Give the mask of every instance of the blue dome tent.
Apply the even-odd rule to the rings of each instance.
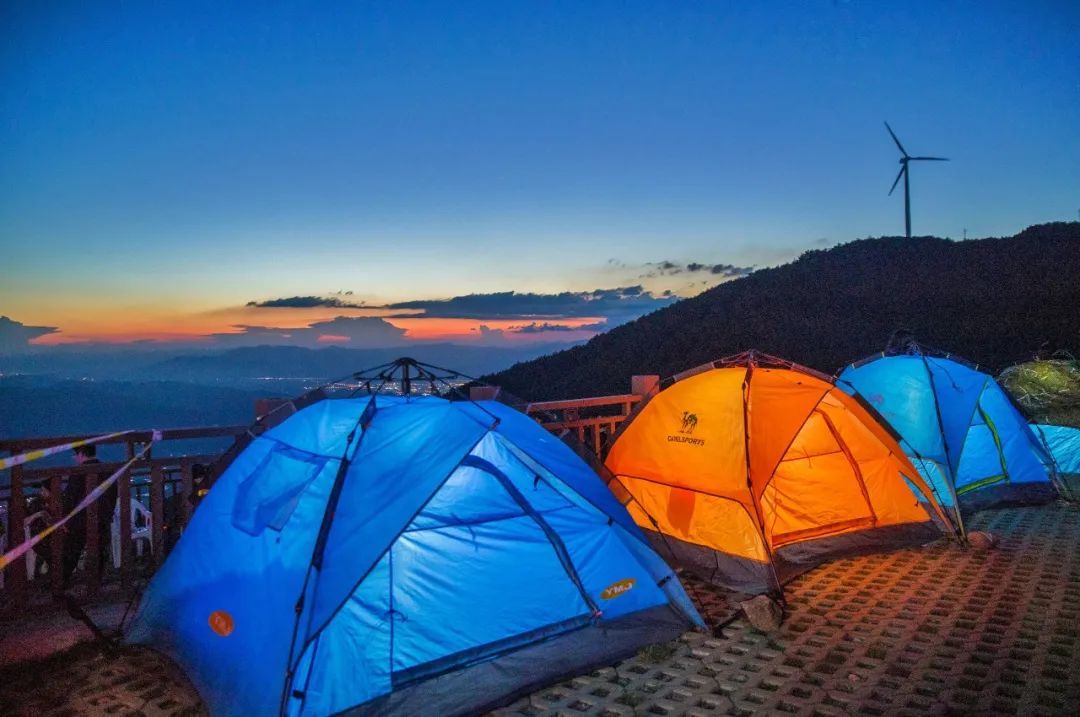
[[[1052,467],[1044,447],[994,378],[950,356],[929,353],[910,343],[904,355],[879,354],[846,367],[836,380],[840,387],[871,405],[899,437],[901,446],[933,487],[939,501],[959,517],[959,509],[976,510],[1004,502],[1033,503],[1055,498]]]
[[[464,714],[491,708],[555,680],[627,657],[648,644],[669,640],[702,621],[669,567],[651,550],[637,526],[592,470],[567,446],[523,414],[495,401],[454,401],[410,391],[416,381],[446,381],[451,375],[407,358],[354,377],[367,393],[337,400],[316,391],[275,413],[293,413],[256,437],[250,436],[226,456],[231,459],[144,597],[126,639],[161,650],[185,668],[213,715]],[[404,395],[385,395],[372,382],[401,386]]]

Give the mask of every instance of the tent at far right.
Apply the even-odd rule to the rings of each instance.
[[[1080,428],[1060,425],[1040,424],[1032,424],[1032,428],[1042,441],[1052,461],[1057,474],[1058,486],[1064,497],[1074,501],[1080,494]]]
[[[907,353],[892,355],[882,353],[849,365],[838,375],[837,386],[869,403],[886,420],[914,464],[934,488],[940,502],[957,515],[1001,504],[1035,504],[1055,499],[1060,492],[1054,464],[1045,445],[994,378],[973,365],[946,354],[929,353],[918,347],[907,347]]]

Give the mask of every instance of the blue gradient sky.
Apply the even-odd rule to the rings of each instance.
[[[885,196],[899,166],[881,120],[888,119],[912,153],[945,155],[953,162],[913,168],[913,231],[955,237],[1011,234],[1031,223],[1076,218],[1080,205],[1080,6],[1076,2],[635,2],[349,3],[316,7],[308,3],[128,3],[8,3],[0,12],[0,315],[81,335],[154,335],[173,325],[199,333],[238,320],[231,310],[253,300],[347,290],[367,302],[386,302],[496,291],[580,291],[641,283],[646,262],[729,262],[740,266],[772,264],[822,244],[903,231],[902,195]],[[645,287],[691,294],[702,288],[681,276]]]

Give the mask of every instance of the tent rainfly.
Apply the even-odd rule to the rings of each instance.
[[[1080,486],[1080,428],[1059,425],[1043,424],[1032,424],[1032,428],[1047,450],[1057,474],[1058,487],[1067,499],[1076,500],[1077,490]]]
[[[780,592],[782,583],[828,558],[925,542],[952,528],[931,491],[890,434],[860,402],[837,388],[828,377],[779,359],[752,351],[686,371],[642,405],[617,436],[606,459],[611,488],[664,555],[715,583],[746,593]]]
[[[901,446],[934,489],[939,500],[962,525],[960,510],[972,511],[1003,503],[1040,503],[1056,497],[1052,463],[1041,441],[993,377],[962,361],[946,355],[933,355],[913,344],[907,349],[913,353],[896,355],[880,354],[845,367],[836,381],[841,388],[871,404],[900,438]]]
[[[550,682],[622,659],[648,644],[669,640],[702,622],[678,580],[596,474],[573,451],[526,416],[496,402],[449,401],[435,396],[372,396],[320,400],[307,405],[238,450],[149,587],[127,639],[163,650],[187,671],[213,715],[462,714],[486,710]]]

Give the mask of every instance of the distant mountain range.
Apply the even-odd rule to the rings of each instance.
[[[258,398],[297,395],[310,388],[392,360],[406,354],[419,360],[477,376],[553,350],[551,345],[535,344],[518,347],[489,347],[421,343],[404,348],[359,349],[270,346],[201,352],[141,349],[117,350],[69,348],[0,357],[0,438],[103,432],[124,429],[246,424],[254,420],[254,406]]]
[[[633,374],[658,374],[665,376],[752,347],[831,373],[848,362],[882,349],[894,329],[908,328],[922,343],[963,356],[995,371],[1039,353],[1063,349],[1080,355],[1080,222],[1034,225],[1013,237],[959,241],[929,237],[864,239],[824,250],[809,251],[787,265],[766,269],[721,285],[591,339],[586,344],[516,365],[486,378],[525,399],[539,400],[626,392]]]
[[[382,348],[350,349],[339,347],[316,349],[288,346],[245,347],[226,350],[160,349],[136,348],[122,349],[66,347],[27,353],[0,356],[0,374],[22,374],[76,379],[174,381],[213,383],[270,378],[334,379],[407,355],[425,362],[444,366],[471,375],[480,375],[563,348],[566,344],[532,344],[504,347],[476,346],[448,343],[417,343],[411,346]]]

